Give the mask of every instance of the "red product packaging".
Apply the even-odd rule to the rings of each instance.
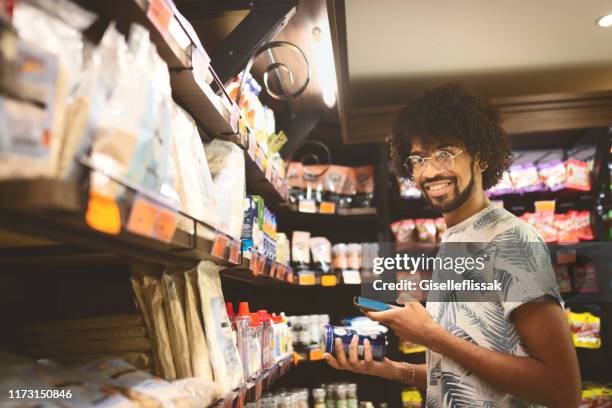
[[[570,159],[565,162],[566,170],[566,188],[584,191],[588,191],[591,189],[590,180],[590,174],[588,166],[586,162],[574,159]]]

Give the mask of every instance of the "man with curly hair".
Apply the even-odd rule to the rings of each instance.
[[[358,359],[356,336],[345,354],[341,341],[335,344],[336,357],[326,354],[325,358],[332,367],[391,379],[414,385],[427,390],[426,407],[529,407],[541,405],[556,407],[575,407],[579,405],[581,381],[577,359],[546,245],[536,230],[507,211],[492,204],[484,192],[497,184],[510,163],[512,156],[499,114],[490,101],[469,92],[460,84],[447,84],[427,91],[400,111],[390,139],[391,158],[398,173],[412,180],[432,206],[442,212],[448,228],[443,237],[441,246],[463,243],[480,255],[485,254],[490,274],[466,272],[463,278],[503,281],[503,290],[486,299],[466,301],[454,289],[440,294],[430,290],[426,308],[416,301],[403,302],[403,306],[383,312],[369,312],[367,316],[390,327],[403,340],[427,346],[426,364],[417,365],[388,360],[373,361],[369,342],[364,343],[364,359]],[[433,279],[440,279],[444,272],[434,269]]]

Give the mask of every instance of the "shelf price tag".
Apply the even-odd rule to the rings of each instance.
[[[127,229],[131,232],[140,235],[151,237],[153,236],[158,212],[158,208],[150,201],[137,196],[134,200],[127,223]]]
[[[241,249],[241,242],[236,240],[232,240],[230,244],[230,251],[228,260],[232,263],[234,264],[238,264],[239,262],[239,257]]]
[[[220,258],[224,258],[226,248],[229,242],[229,238],[225,235],[220,233],[216,233],[213,243],[211,254],[216,257]]]
[[[89,195],[88,203],[85,218],[86,222],[91,228],[104,233],[116,235],[121,232],[121,218],[119,208],[117,204],[113,198],[101,195],[92,190]]]
[[[168,30],[173,13],[172,11],[166,2],[166,0],[151,0],[147,12],[147,17],[153,24],[162,35],[165,39],[168,33]]]
[[[154,237],[164,242],[170,242],[173,237],[177,227],[178,217],[176,212],[172,210],[165,208],[160,208],[158,213],[157,218],[154,229]]]
[[[278,263],[273,261],[271,264],[271,266],[269,274],[272,278],[276,278],[279,265]]]

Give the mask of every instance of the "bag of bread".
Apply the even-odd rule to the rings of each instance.
[[[204,331],[200,298],[198,290],[197,272],[196,268],[185,272],[185,314],[190,351],[192,369],[194,377],[199,377],[205,380],[213,381],[213,376],[208,347]]]
[[[78,368],[75,372],[80,374],[85,378],[119,389],[129,398],[137,403],[142,407],[153,408],[171,407],[192,408],[201,406],[199,401],[196,397],[164,380],[137,369],[120,359],[112,359],[94,362]]]
[[[158,279],[151,276],[145,276],[143,280],[144,294],[151,319],[154,335],[155,345],[155,349],[161,370],[160,373],[162,377],[169,380],[173,380],[177,378],[169,337],[164,309],[162,289]]]
[[[207,343],[209,347],[212,366],[215,380],[221,387],[223,394],[237,387],[243,379],[243,371],[241,361],[228,316],[222,291],[218,266],[208,261],[203,261],[198,264],[198,284]]]
[[[191,363],[189,349],[189,342],[187,336],[187,331],[184,312],[181,300],[184,296],[185,290],[185,285],[183,273],[171,274],[169,269],[162,277],[164,300],[164,307],[172,352],[178,379],[192,377]]]

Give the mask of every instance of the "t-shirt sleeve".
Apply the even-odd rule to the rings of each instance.
[[[517,223],[509,229],[495,237],[496,249],[494,268],[494,280],[501,282],[502,290],[499,297],[504,313],[504,317],[508,319],[512,311],[524,303],[541,299],[545,299],[547,295],[553,298],[563,307],[563,303],[551,263],[550,254],[547,246],[540,236],[532,227],[521,221]]]

